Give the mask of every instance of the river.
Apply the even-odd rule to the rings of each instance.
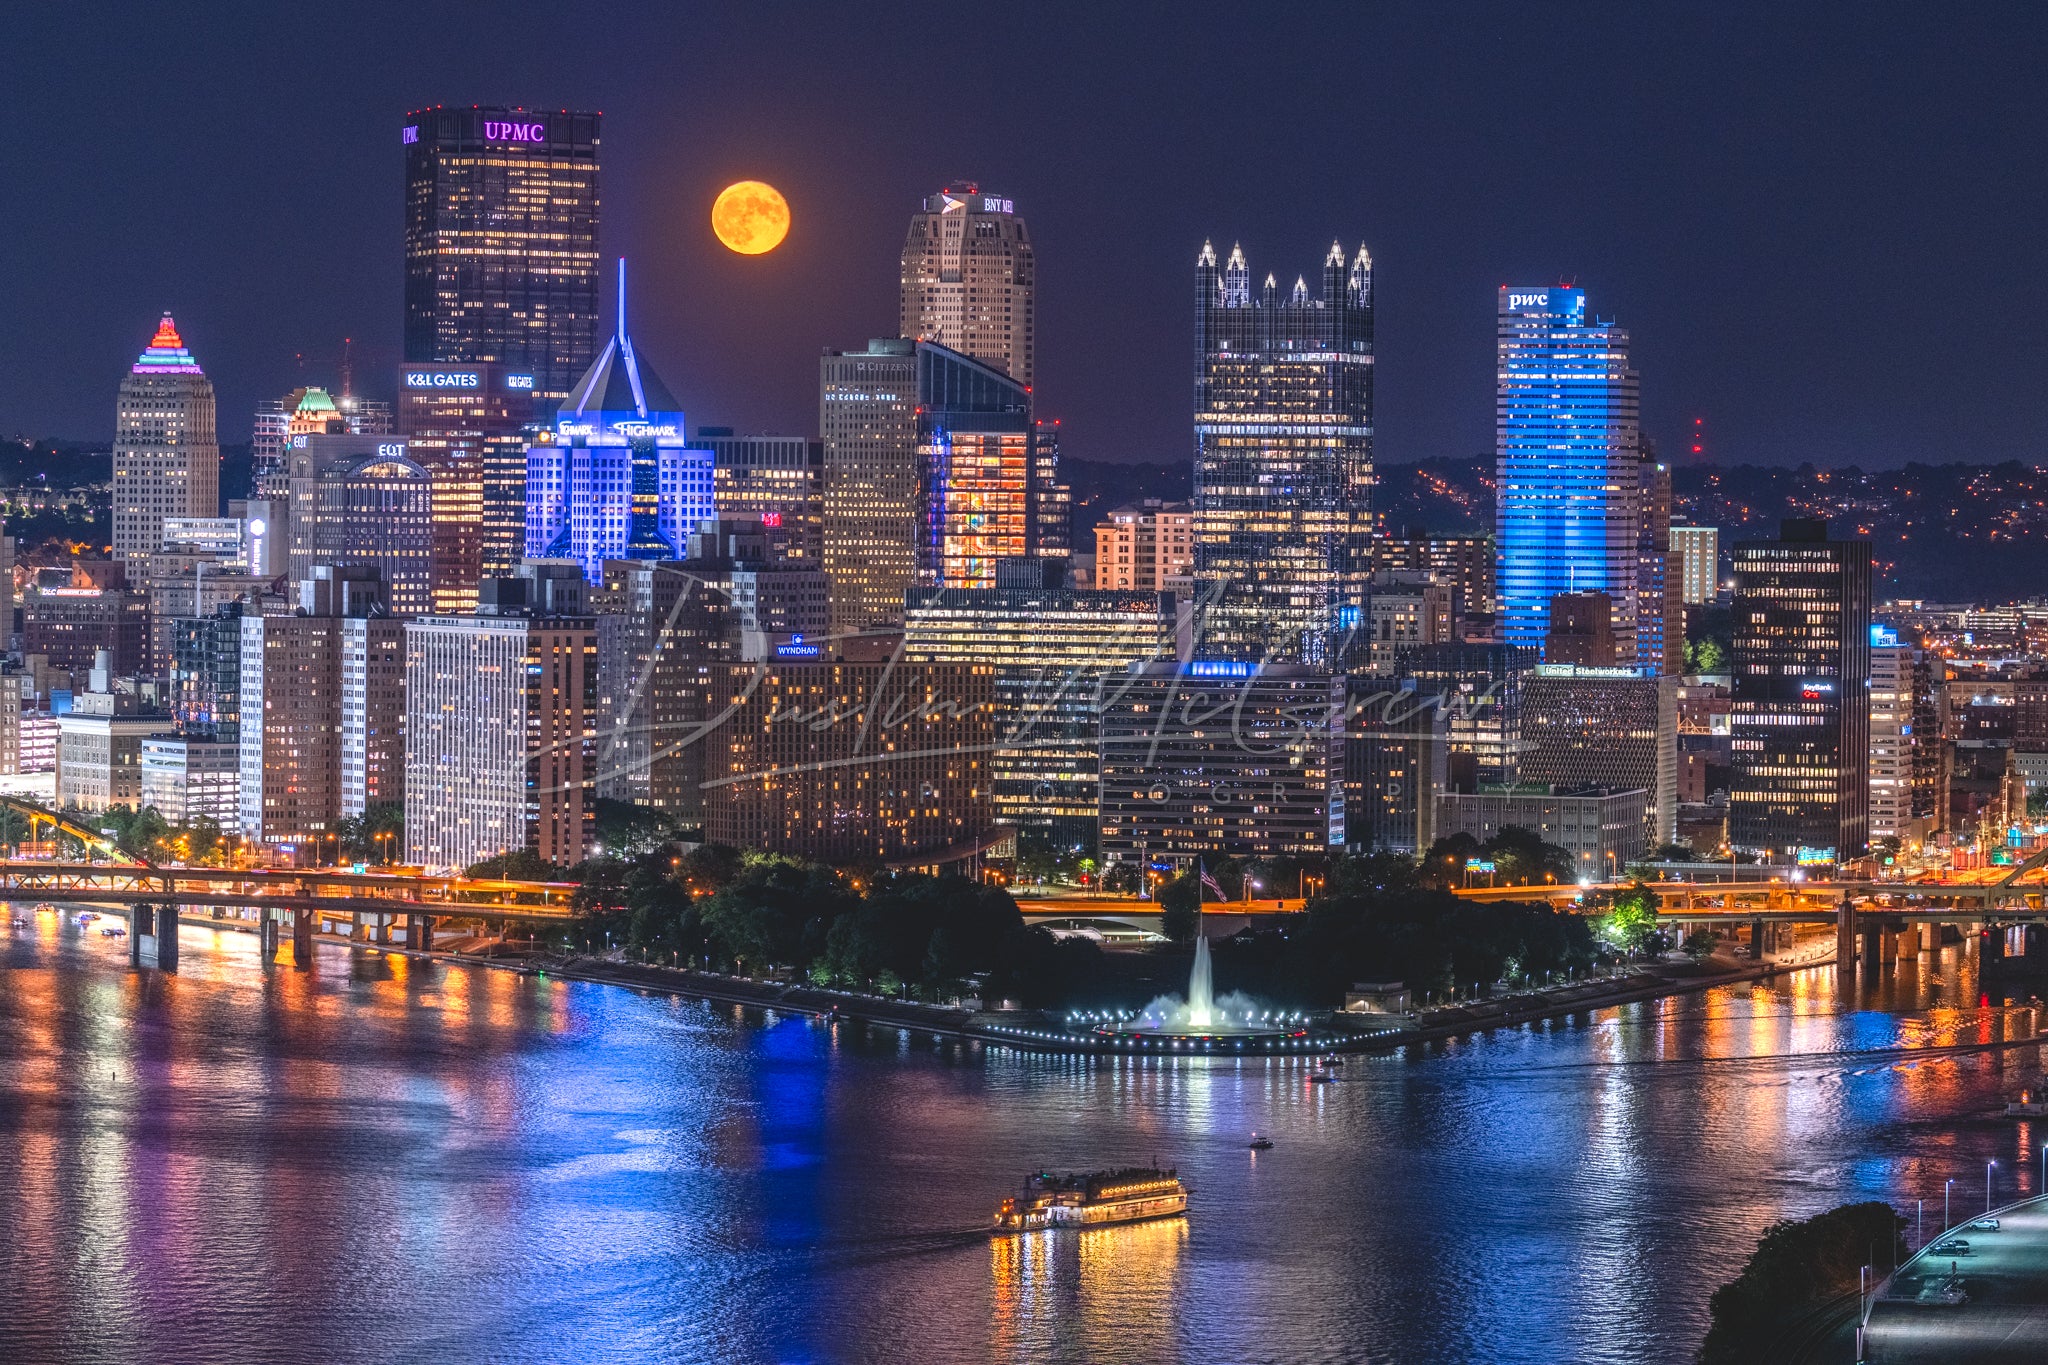
[[[129,972],[125,943],[23,908],[28,925],[0,929],[0,1359],[9,1362],[903,1362],[1639,1362],[1689,1359],[1706,1325],[1706,1296],[1738,1269],[1766,1225],[1854,1199],[1932,1200],[1955,1178],[1956,1213],[1980,1206],[1989,1159],[1999,1201],[2036,1188],[2043,1127],[1986,1117],[2042,1063],[2039,1045],[1898,1057],[1896,1048],[1964,1048],[2035,1036],[2036,1011],[1979,1005],[1967,952],[1907,962],[1853,1010],[1835,1002],[1831,968],[1348,1062],[1341,1084],[1309,1086],[1299,1060],[1064,1059],[322,944],[313,971],[260,967],[251,936],[187,929],[180,975]],[[1176,1165],[1194,1192],[1185,1221],[993,1241],[979,1230],[991,1205],[1029,1170],[1148,1162]],[[1276,1139],[1271,1152],[1246,1150],[1252,1129]]]

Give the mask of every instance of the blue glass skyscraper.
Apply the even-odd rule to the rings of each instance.
[[[1497,326],[1497,598],[1500,639],[1508,645],[1542,647],[1551,597],[1569,592],[1605,592],[1612,598],[1617,652],[1627,660],[1636,654],[1637,580],[1642,499],[1638,377],[1630,363],[1626,330],[1588,319],[1585,292],[1572,287],[1501,287]]]

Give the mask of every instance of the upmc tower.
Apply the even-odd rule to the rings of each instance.
[[[534,378],[534,400],[545,406],[559,403],[596,358],[600,335],[598,152],[600,115],[594,113],[475,107],[422,109],[410,115],[401,133],[406,159],[405,361],[412,363],[493,364]]]

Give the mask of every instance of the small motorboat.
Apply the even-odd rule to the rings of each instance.
[[[102,927],[99,931],[102,937],[115,938],[125,936],[127,932],[126,929],[116,926]]]
[[[2023,1118],[2048,1117],[2048,1099],[2033,1090],[2022,1090],[2019,1099],[2007,1103],[2003,1111],[2004,1117]]]
[[[1324,1084],[1336,1082],[1340,1078],[1333,1073],[1325,1070],[1312,1071],[1307,1080],[1312,1084]]]
[[[77,921],[82,924],[88,923],[101,917],[97,912],[86,911],[80,913],[77,917]]]
[[[1342,1057],[1334,1053],[1327,1054],[1320,1059],[1320,1066],[1327,1069],[1343,1068],[1344,1062]]]
[[[1263,1151],[1272,1149],[1274,1144],[1271,1139],[1254,1132],[1248,1145],[1249,1149],[1253,1151]]]

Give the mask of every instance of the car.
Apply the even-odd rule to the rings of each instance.
[[[1935,1256],[1961,1256],[1970,1254],[1970,1245],[1966,1240],[1959,1238],[1950,1238],[1935,1244],[1931,1250]]]
[[[2000,1230],[2000,1223],[1998,1219],[1988,1217],[1975,1220],[1968,1225],[1970,1231],[1995,1232]]]

